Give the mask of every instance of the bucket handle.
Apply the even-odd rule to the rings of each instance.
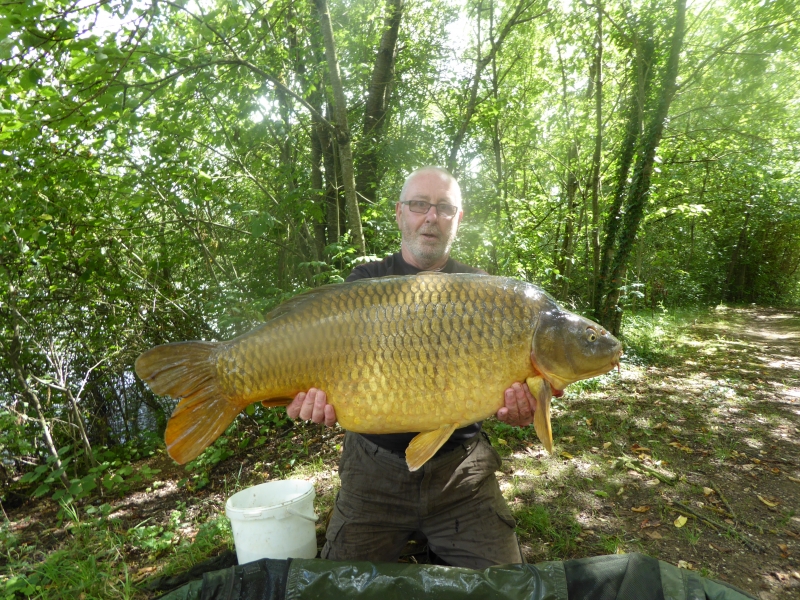
[[[253,510],[251,511],[244,511],[242,512],[242,516],[246,519],[256,519],[261,517],[264,511],[262,510]]]
[[[292,508],[287,508],[287,512],[292,515],[298,517],[305,519],[309,521],[314,522],[318,521],[319,517],[318,515],[314,514],[310,516],[303,514],[297,511]]]

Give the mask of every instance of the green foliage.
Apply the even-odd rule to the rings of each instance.
[[[635,365],[659,364],[666,365],[686,357],[687,347],[682,330],[686,327],[708,319],[708,312],[689,309],[678,309],[670,310],[662,309],[658,311],[644,311],[626,314],[624,318],[622,339],[625,362]]]
[[[211,469],[220,462],[228,458],[233,454],[232,450],[228,447],[231,443],[230,439],[227,435],[223,435],[199,455],[198,457],[186,464],[186,470],[193,474],[188,478],[181,480],[181,484],[188,484],[191,489],[201,489],[209,483]]]
[[[82,476],[70,478],[68,487],[64,485],[61,475],[71,472],[69,468],[77,459],[71,446],[62,447],[58,452],[61,467],[57,468],[55,457],[51,456],[42,464],[20,477],[20,484],[32,486],[38,484],[33,493],[34,497],[48,496],[62,507],[58,514],[59,521],[69,516],[65,509],[72,506],[72,502],[95,496],[99,493],[122,496],[134,486],[152,479],[160,471],[143,464],[134,470],[131,463],[144,455],[153,455],[155,450],[144,445],[138,448],[129,444],[109,449],[101,449],[95,452],[95,465],[87,469]]]

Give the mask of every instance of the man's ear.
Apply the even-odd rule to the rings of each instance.
[[[399,228],[400,224],[400,220],[402,207],[402,204],[398,201],[396,204],[396,208],[395,213],[396,221],[398,225]]]

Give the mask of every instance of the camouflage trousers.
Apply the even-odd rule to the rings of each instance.
[[[347,432],[339,472],[342,484],[335,503],[321,557],[337,561],[360,560],[396,562],[407,542],[420,533],[426,537],[431,550],[450,565],[478,569],[493,565],[523,562],[512,515],[501,493],[494,473],[501,468],[501,459],[482,433],[455,449],[432,459],[415,472],[409,472],[404,457],[381,448],[357,434]]]

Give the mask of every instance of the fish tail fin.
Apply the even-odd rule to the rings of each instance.
[[[184,464],[195,458],[221,435],[244,407],[228,398],[219,387],[214,356],[218,343],[194,341],[162,345],[149,350],[138,357],[135,363],[135,369],[138,376],[147,383],[154,393],[182,399],[174,410],[166,428],[165,439],[168,453],[178,464]]]

